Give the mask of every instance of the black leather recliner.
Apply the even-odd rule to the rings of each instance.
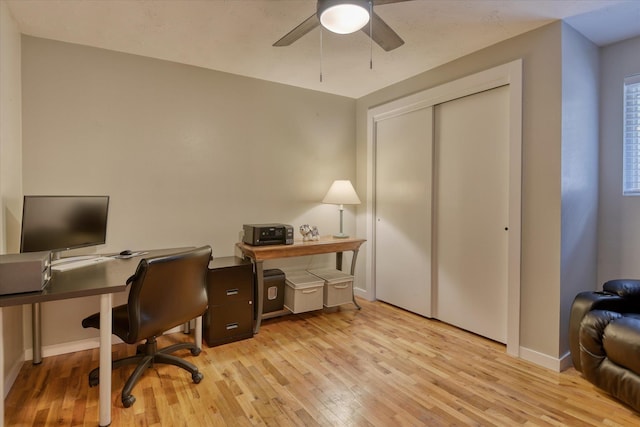
[[[583,292],[577,295],[572,306],[569,327],[569,335],[571,355],[575,368],[582,373],[587,380],[640,412],[640,280],[631,280],[623,279],[609,281],[604,284],[602,292]]]

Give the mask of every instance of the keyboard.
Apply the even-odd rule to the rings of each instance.
[[[84,267],[114,260],[114,257],[97,256],[99,257],[94,257],[55,264],[50,268],[55,271],[65,271]]]

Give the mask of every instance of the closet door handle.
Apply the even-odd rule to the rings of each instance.
[[[230,289],[226,290],[226,295],[229,296],[238,295],[239,293],[239,289],[235,288],[237,289]]]

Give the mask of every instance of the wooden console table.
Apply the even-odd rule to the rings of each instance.
[[[336,269],[342,270],[342,254],[346,251],[351,251],[353,255],[351,263],[350,274],[355,276],[355,268],[357,256],[360,246],[367,240],[355,238],[334,238],[330,236],[326,236],[317,241],[297,241],[290,245],[280,245],[254,246],[239,242],[236,245],[244,257],[249,258],[253,261],[256,267],[257,295],[257,311],[254,332],[258,334],[262,318],[268,318],[262,316],[263,306],[264,283],[263,272],[263,262],[267,260],[291,257],[305,256],[332,253],[336,253]],[[352,300],[355,306],[359,309],[362,308],[357,304],[352,285]]]

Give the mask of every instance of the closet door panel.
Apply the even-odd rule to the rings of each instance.
[[[433,107],[406,113],[377,122],[375,137],[375,272],[376,298],[418,314],[431,317],[431,224],[433,125]]]
[[[434,116],[436,180],[435,195],[435,239],[436,267],[435,283],[436,317],[445,322],[506,344],[507,330],[508,259],[509,189],[509,93],[507,85],[437,105]]]

